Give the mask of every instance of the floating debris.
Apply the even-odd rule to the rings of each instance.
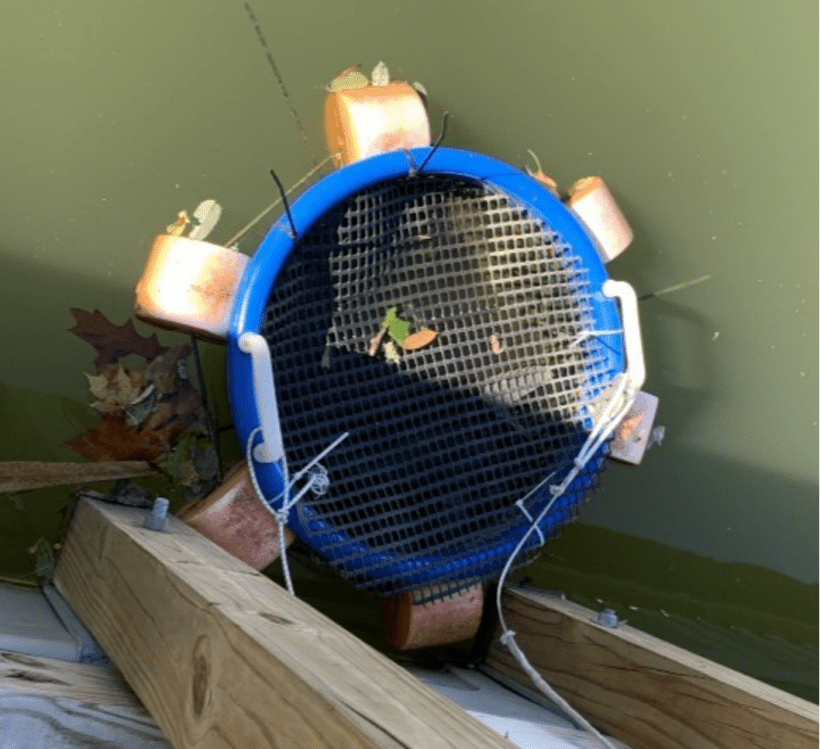
[[[559,192],[557,182],[552,178],[544,173],[543,173],[540,162],[536,154],[532,150],[527,149],[536,164],[537,169],[534,173],[528,166],[525,169],[529,175],[553,193],[554,195],[559,196]]]
[[[494,355],[499,355],[503,352],[504,348],[502,343],[500,339],[494,334],[492,334],[489,339],[490,347]]]
[[[362,88],[370,85],[370,81],[367,76],[360,71],[356,66],[350,66],[332,80],[326,87],[327,92],[335,92],[345,90]]]
[[[177,220],[173,224],[166,226],[166,234],[173,236],[183,236],[191,222],[186,212],[181,210],[178,214]]]
[[[406,338],[409,334],[410,322],[398,318],[396,306],[388,309],[384,319],[381,324],[381,327],[388,330],[390,336],[398,345],[403,346]]]
[[[378,333],[370,339],[368,348],[368,352],[370,356],[375,356],[378,351],[380,345],[383,338],[387,332],[387,327],[381,327]]]
[[[648,449],[655,444],[661,446],[664,438],[665,438],[665,426],[655,426],[650,432],[647,442],[646,449]]]
[[[201,202],[193,212],[193,218],[197,225],[189,233],[189,238],[196,240],[203,241],[208,237],[219,220],[222,210],[220,205],[214,199],[209,199]]]
[[[389,340],[384,343],[383,348],[386,360],[394,364],[400,364],[400,357],[398,352],[395,346],[392,341]]]
[[[386,65],[383,61],[380,61],[374,68],[371,75],[372,84],[375,86],[387,86],[390,81],[389,71]]]
[[[411,85],[413,89],[417,92],[426,108],[428,99],[428,93],[425,87],[421,83],[414,81]]]

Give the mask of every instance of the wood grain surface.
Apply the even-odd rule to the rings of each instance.
[[[265,747],[415,747],[419,749],[511,747],[510,743],[323,615],[173,517],[165,534],[142,528],[143,511],[81,499],[59,562],[55,585],[104,648],[175,747],[258,749]]]
[[[46,747],[50,749],[81,749],[116,746],[125,749],[170,749],[170,745],[159,727],[115,669],[74,663],[7,652],[0,652],[0,747],[7,749]]]
[[[816,749],[818,745],[818,706],[622,624],[613,629],[595,624],[596,612],[536,589],[518,588],[505,591],[504,610],[508,627],[516,633],[516,641],[539,673],[586,717],[635,749]],[[533,684],[496,637],[485,665],[529,688]]]

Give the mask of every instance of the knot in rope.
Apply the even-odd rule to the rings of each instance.
[[[513,630],[507,630],[499,637],[499,641],[506,646],[509,647],[512,642],[514,641],[515,633]]]
[[[315,496],[320,496],[325,494],[328,490],[330,486],[330,481],[327,469],[322,465],[317,463],[310,469],[308,473],[310,488],[312,492]]]

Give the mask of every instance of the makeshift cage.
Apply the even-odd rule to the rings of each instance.
[[[609,281],[596,247],[573,213],[534,179],[495,159],[461,150],[420,148],[375,156],[350,165],[322,179],[298,199],[267,234],[239,281],[228,333],[229,391],[237,434],[248,447],[249,464],[263,498],[304,542],[354,585],[390,595],[419,590],[461,589],[498,576],[515,550],[517,565],[529,561],[542,542],[573,517],[603,471],[608,435],[641,384],[643,367],[634,294],[626,284]]]

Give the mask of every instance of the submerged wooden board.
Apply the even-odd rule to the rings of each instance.
[[[636,749],[816,749],[818,745],[818,706],[622,624],[613,630],[595,624],[595,612],[542,591],[518,588],[505,591],[504,609],[507,626],[516,633],[516,640],[536,670],[566,699],[593,722]],[[496,637],[486,663],[487,667],[529,688],[531,681]]]
[[[48,747],[52,749],[78,749],[87,747],[116,746],[126,749],[171,749],[163,733],[116,670],[112,668],[93,666],[0,651],[0,745],[5,749],[21,747]]]
[[[59,463],[33,461],[0,461],[0,493],[7,492],[25,491],[41,488],[104,481],[145,476],[155,473],[155,469],[146,461],[118,461]]]
[[[512,746],[503,738],[302,601],[172,517],[166,534],[142,528],[143,513],[138,510],[81,500],[58,564],[55,585],[94,635],[175,747],[258,749],[269,746],[320,749],[324,747],[466,747],[473,749]]]

